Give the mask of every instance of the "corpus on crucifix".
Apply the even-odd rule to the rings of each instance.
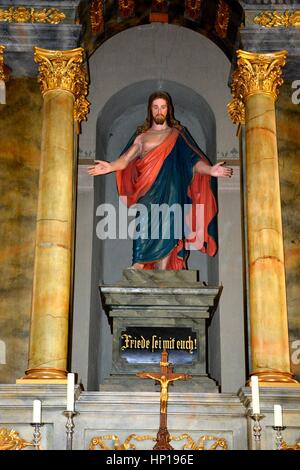
[[[192,378],[192,376],[188,374],[178,374],[173,372],[173,368],[168,361],[168,352],[163,350],[160,365],[162,370],[158,373],[148,372],[140,372],[135,374],[141,378],[156,380],[155,381],[160,383],[160,427],[157,435],[156,444],[154,447],[155,450],[173,450],[172,446],[169,444],[170,438],[169,433],[167,429],[167,412],[168,392],[168,388],[169,384],[177,380],[187,380]]]

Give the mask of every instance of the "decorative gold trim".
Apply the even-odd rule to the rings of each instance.
[[[97,446],[102,450],[136,450],[137,446],[131,442],[134,440],[140,442],[148,440],[155,442],[157,437],[149,435],[142,435],[132,434],[128,436],[122,444],[118,435],[112,434],[114,435],[97,436],[92,438],[89,445],[89,450],[97,450]],[[188,434],[183,434],[179,436],[170,436],[170,440],[178,442],[186,439],[187,443],[183,445],[182,450],[192,449],[193,450],[215,450],[219,449],[228,450],[227,440],[221,437],[207,436],[201,436],[197,442]],[[205,447],[205,443],[209,441],[214,441],[209,448]],[[112,447],[104,442],[108,440],[113,441]]]
[[[261,13],[254,18],[254,23],[266,28],[279,27],[300,27],[300,10],[297,11],[285,11],[281,12],[275,11],[266,11]]]
[[[128,449],[135,450],[137,445],[131,444],[132,439],[139,442],[143,441],[148,440],[155,442],[157,437],[146,435],[139,436],[136,434],[130,434],[125,440],[122,445],[120,439],[117,435],[109,435],[93,437],[90,442],[89,450],[97,450],[96,448],[99,446],[101,450],[130,450]],[[104,442],[106,440],[113,440],[113,448]]]
[[[265,94],[271,96],[275,101],[278,96],[278,88],[282,85],[283,81],[281,77],[282,73],[282,68],[285,64],[286,60],[287,51],[284,50],[272,53],[260,53],[237,50],[237,67],[232,76],[232,91],[233,99],[228,105],[228,110],[230,117],[234,123],[243,123],[245,116],[244,106],[246,99],[255,94]]]
[[[185,439],[187,440],[187,444],[185,444],[182,448],[183,450],[187,449],[196,450],[217,450],[217,448],[220,448],[227,451],[228,447],[227,442],[225,438],[206,435],[202,436],[199,438],[197,443],[194,441],[192,437],[188,434],[183,434],[177,437],[172,435],[171,436],[171,441],[179,441]],[[205,442],[209,442],[207,441],[215,441],[209,448],[205,448]]]
[[[202,0],[186,0],[185,5],[185,15],[193,19],[195,19],[199,17],[201,9],[202,4]]]
[[[295,445],[289,445],[284,441],[283,441],[281,446],[279,450],[296,450],[300,451],[300,441],[297,441]]]
[[[226,0],[219,0],[216,22],[215,27],[218,34],[221,38],[225,38],[227,36],[227,32],[229,21],[230,9],[229,5],[224,1]]]
[[[19,436],[19,433],[13,429],[9,430],[5,428],[1,428],[0,431],[0,451],[11,450],[21,450],[24,448],[29,447],[33,447],[33,446],[32,442],[28,442]]]
[[[39,65],[39,76],[38,80],[40,84],[43,96],[48,92],[52,90],[59,89],[72,93],[75,99],[74,106],[74,120],[78,123],[86,119],[90,104],[86,98],[88,91],[87,77],[86,70],[83,65],[83,48],[77,48],[72,50],[60,51],[54,51],[35,47],[34,59]]]
[[[123,17],[129,17],[134,15],[135,4],[134,0],[119,0],[119,15]]]
[[[104,29],[103,5],[103,4],[102,0],[92,0],[90,7],[90,19],[92,32],[93,34],[102,33]]]
[[[10,7],[7,9],[0,8],[0,22],[28,23],[42,23],[57,24],[61,22],[65,19],[66,15],[62,12],[55,8],[41,9],[37,10],[34,8],[27,8],[22,6],[20,7]]]

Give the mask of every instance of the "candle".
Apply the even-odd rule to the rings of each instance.
[[[75,384],[74,376],[75,378],[74,373],[68,373],[67,392],[67,411],[74,411],[74,382]]]
[[[33,403],[33,418],[32,422],[35,423],[41,423],[41,401],[39,400],[34,400]]]
[[[277,427],[282,427],[282,409],[281,405],[274,405],[274,426]]]
[[[257,376],[252,376],[251,379],[252,399],[252,410],[253,414],[260,414],[259,392],[258,378]]]

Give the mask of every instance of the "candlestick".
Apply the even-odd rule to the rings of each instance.
[[[276,449],[279,450],[281,449],[284,441],[283,440],[282,431],[287,428],[284,426],[272,426],[272,427],[276,432],[276,436],[275,441]]]
[[[75,412],[74,411],[74,389],[75,377],[74,373],[68,373],[67,392],[67,411]]]
[[[261,432],[262,428],[260,424],[261,418],[262,420],[265,416],[260,414],[254,413],[249,415],[254,422],[253,429],[254,440],[254,444],[255,450],[261,450]]]
[[[259,415],[260,413],[259,393],[258,377],[256,376],[252,376],[251,378],[251,382],[252,400],[252,410],[253,414],[255,414]]]
[[[39,400],[34,400],[33,403],[33,418],[32,422],[35,423],[41,423],[41,401]]]
[[[71,411],[66,410],[68,411],[64,411],[63,413],[67,418],[67,422],[65,426],[66,428],[66,450],[72,450],[73,435],[75,426],[73,419],[73,417],[80,413],[72,411]]]
[[[281,405],[274,405],[274,427],[282,427],[283,423],[282,422],[282,409]]]
[[[31,423],[31,426],[34,428],[33,433],[33,438],[32,443],[34,447],[35,450],[41,450],[41,445],[40,447],[41,439],[41,435],[40,428],[44,425],[40,423]]]

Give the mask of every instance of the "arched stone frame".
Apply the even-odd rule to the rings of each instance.
[[[103,142],[96,148],[96,134],[97,122],[101,124],[103,134],[108,135],[109,127],[103,120],[103,112],[107,103],[115,96],[129,96],[132,84],[145,84],[150,76],[159,89],[166,84],[177,83],[177,87],[189,89],[198,95],[204,97],[216,120],[215,144],[210,143],[205,150],[210,158],[226,156],[230,158],[230,151],[238,146],[234,128],[227,117],[226,105],[230,98],[230,91],[227,85],[231,65],[219,48],[206,38],[190,30],[171,25],[154,24],[130,29],[121,33],[103,44],[93,55],[90,60],[90,74],[91,80],[89,100],[92,104],[88,122],[83,124],[83,131],[79,143],[79,158],[94,158],[103,152]],[[241,248],[237,262],[238,281],[241,285],[235,291],[240,298],[233,300],[232,289],[224,289],[219,313],[215,315],[213,327],[224,332],[213,348],[212,361],[216,379],[221,383],[225,391],[235,390],[244,383],[244,329],[243,318]],[[83,329],[89,325],[90,337],[85,330],[85,342],[73,356],[72,370],[83,370],[82,361],[93,365],[93,369],[99,370],[103,348],[99,347],[99,336],[94,333],[101,329],[99,315],[99,296],[97,288],[99,274],[91,261],[98,256],[94,250],[92,257],[88,255],[90,265],[85,261],[84,271],[77,263],[75,278],[75,300],[73,344],[79,344]],[[92,252],[91,226],[97,203],[96,198],[93,206],[93,195],[90,187],[89,202],[85,201],[80,215],[80,186],[79,189],[79,203],[78,224],[81,216],[90,220],[77,234],[77,253],[88,238]],[[99,380],[92,372],[88,381],[86,372],[86,378],[90,389],[97,389]],[[223,274],[219,281],[225,285],[232,282],[225,269],[220,266],[219,271]],[[231,222],[235,228],[240,222],[239,213],[234,213]],[[237,350],[233,352],[231,334],[238,338]],[[115,115],[111,106],[109,118],[115,122],[120,111]],[[225,234],[229,243],[225,251],[229,255],[231,234]],[[236,236],[238,245],[241,245],[239,231],[238,227]],[[125,131],[122,145],[126,143],[129,137]],[[107,175],[105,184],[109,185],[109,178],[114,179],[113,175]],[[239,200],[239,191],[235,188],[235,200]],[[98,179],[94,186],[105,187]],[[230,376],[225,369],[233,368],[234,372]],[[92,291],[91,306],[87,299]],[[87,285],[79,287],[80,279]],[[82,298],[83,294],[87,298],[83,305]],[[135,57],[130,53],[135,47]],[[221,307],[224,298],[226,307]],[[110,361],[108,356],[104,362]],[[108,326],[105,333],[109,333]],[[137,102],[136,106],[143,105]],[[203,141],[198,143],[203,146]]]

